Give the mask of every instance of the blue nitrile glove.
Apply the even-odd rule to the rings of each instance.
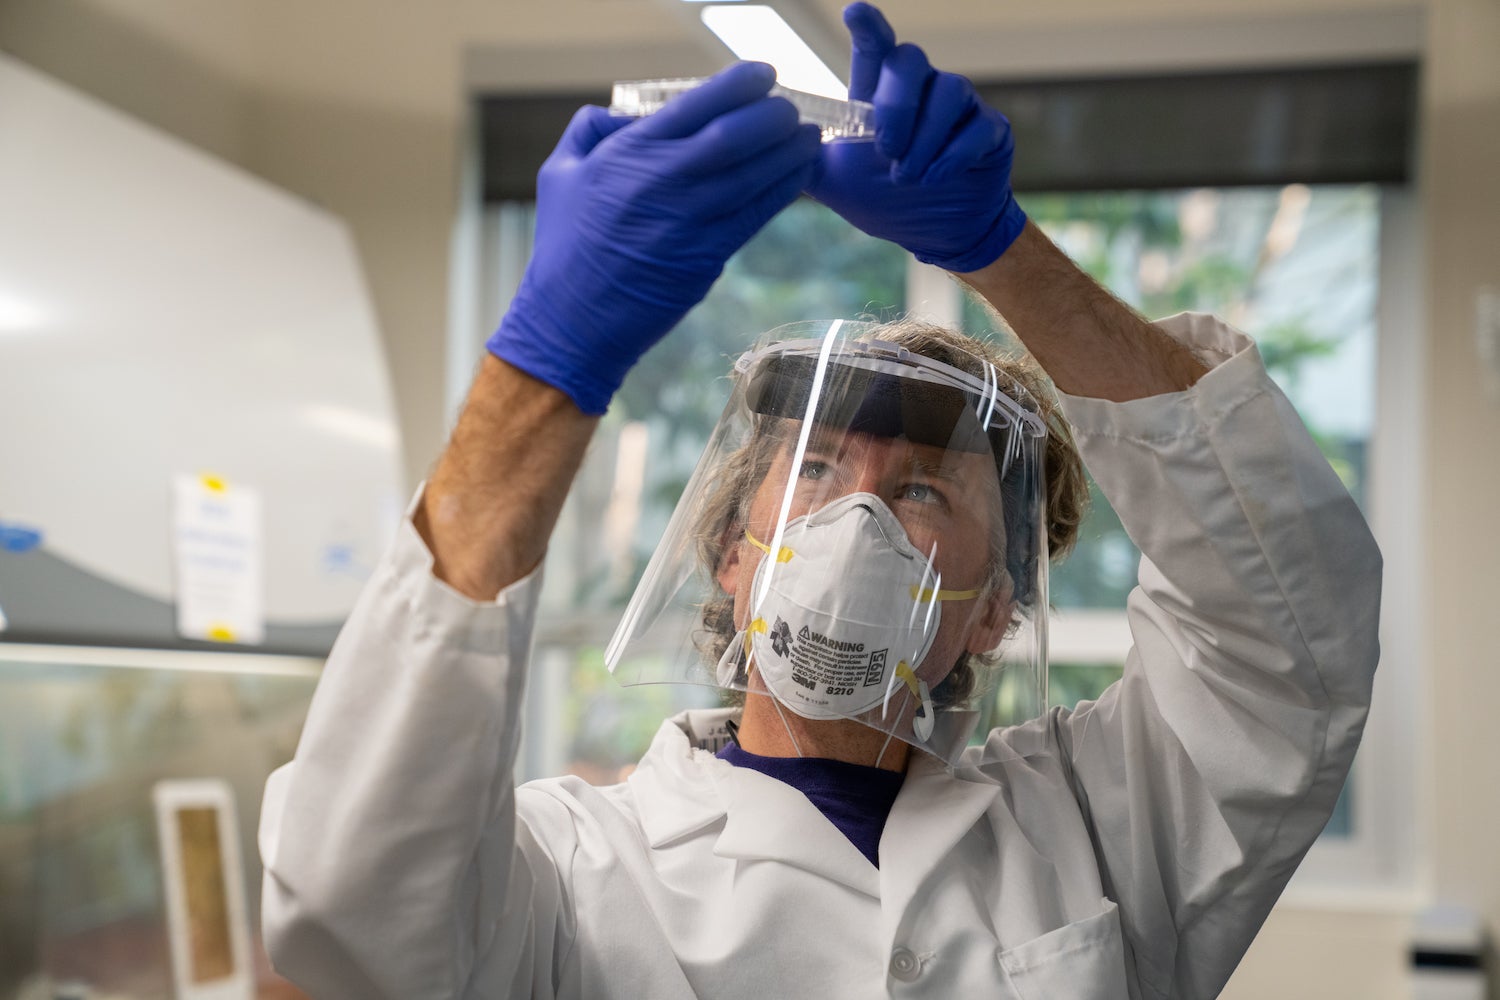
[[[896,43],[894,32],[876,7],[858,2],[845,7],[844,20],[853,41],[849,97],[875,104],[876,142],[831,142],[824,147],[821,170],[807,192],[868,234],[897,243],[920,260],[954,272],[973,272],[995,261],[1021,233],[1027,219],[1009,189],[1014,144],[1008,119],[981,101],[967,78],[934,70],[919,47]]]
[[[601,415],[633,364],[708,292],[729,257],[782,208],[796,198],[815,170],[820,145],[817,127],[799,125],[797,112],[786,99],[765,97],[775,78],[771,66],[741,62],[648,117],[628,123],[593,105],[579,110],[539,173],[534,252],[511,306],[486,347],[497,356],[568,394],[586,414]]]

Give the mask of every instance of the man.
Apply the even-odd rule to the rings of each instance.
[[[744,695],[736,746],[782,745],[794,757],[830,758],[904,771],[908,743],[951,763],[966,746],[979,713],[989,711],[992,725],[1034,719],[1045,704],[1040,657],[1045,562],[1070,548],[1087,495],[1080,458],[1033,364],[916,319],[882,324],[839,321],[782,327],[738,361],[730,403],[609,651],[606,662],[633,680],[701,679]],[[677,658],[665,654],[682,619],[699,609],[703,627]],[[994,718],[993,686],[1004,669],[1009,719]],[[642,661],[664,663],[666,674],[624,668],[639,637]],[[873,864],[883,812],[870,822],[868,853]],[[855,747],[885,734],[874,754],[862,755]],[[657,581],[687,581],[677,593],[665,593]]]
[[[452,441],[330,657],[295,760],[269,781],[262,821],[267,939],[277,966],[317,997],[1214,996],[1330,812],[1359,741],[1375,662],[1379,557],[1360,516],[1243,336],[1203,316],[1149,325],[1092,283],[1028,223],[1009,192],[1010,130],[962,78],[934,71],[864,3],[845,13],[855,44],[850,94],[876,103],[878,142],[820,146],[755,65],[737,65],[652,117],[626,126],[594,108],[580,111],[539,179],[536,255],[482,366]],[[1135,641],[1123,680],[1097,702],[994,733],[947,770],[918,711],[943,712],[937,690],[961,654],[1000,642],[1020,585],[1003,552],[1022,537],[1000,517],[1001,574],[987,572],[997,508],[953,427],[938,436],[943,455],[919,454],[930,411],[889,408],[866,391],[846,411],[821,410],[810,394],[782,447],[709,543],[717,585],[730,600],[725,666],[748,692],[743,726],[727,760],[697,748],[725,713],[669,719],[628,784],[597,790],[571,778],[511,787],[529,636],[546,540],[595,423],[627,369],[707,290],[730,253],[803,188],[860,227],[951,271],[1001,312],[1056,385],[1083,456],[1145,555],[1129,609]],[[885,679],[891,703],[828,713],[827,691],[801,701],[771,665],[780,652],[753,625],[783,548],[863,554],[867,544],[824,544],[844,524],[904,559],[936,540],[942,589],[960,591],[928,651]],[[882,771],[898,779],[886,814],[865,810],[855,827],[878,823],[873,860],[817,796],[770,775],[799,758],[838,768],[868,790]],[[974,498],[953,508],[975,522],[924,533],[897,471],[937,465]],[[975,447],[1003,483],[1007,468],[986,415]],[[837,483],[799,501],[792,492],[832,471]],[[876,574],[850,574],[834,596],[860,591]],[[754,413],[781,412],[740,387]]]

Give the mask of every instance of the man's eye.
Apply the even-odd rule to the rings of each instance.
[[[805,460],[802,464],[800,472],[800,478],[817,481],[824,478],[829,470],[826,462],[815,460]]]
[[[902,487],[900,494],[900,499],[905,501],[923,503],[939,502],[943,499],[940,493],[930,485],[923,483],[909,483]]]

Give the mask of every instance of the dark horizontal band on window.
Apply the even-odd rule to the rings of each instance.
[[[1411,966],[1416,969],[1436,969],[1477,970],[1481,968],[1481,956],[1471,952],[1453,952],[1429,950],[1413,950],[1411,958]]]
[[[1013,180],[1017,191],[1065,191],[1370,182],[1404,185],[1412,178],[1416,128],[1418,67],[1414,60],[1343,66],[1097,79],[983,83],[979,92],[1012,120],[1018,151]],[[586,91],[570,93],[480,96],[478,104],[482,150],[482,190],[485,203],[535,199],[535,175],[576,109],[585,103],[607,104],[607,92]]]

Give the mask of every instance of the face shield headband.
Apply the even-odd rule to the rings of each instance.
[[[985,362],[982,379],[894,344],[877,340],[852,342],[835,359],[830,357],[839,323],[821,340],[801,340],[744,354],[734,366],[743,379],[745,405],[752,411],[766,416],[804,420],[811,412],[813,424],[887,438],[903,437],[918,444],[996,455],[1001,480],[1019,454],[1018,425],[1033,437],[1046,435],[1042,419],[1002,391],[995,365]],[[826,395],[820,390],[830,382],[830,366],[842,366],[840,393]]]
[[[733,396],[605,655],[608,666],[622,683],[687,682],[766,694],[805,718],[852,718],[952,762],[975,730],[1033,719],[1045,709],[1045,424],[1024,388],[960,337],[915,335],[912,326],[837,322],[781,329],[737,361]]]

